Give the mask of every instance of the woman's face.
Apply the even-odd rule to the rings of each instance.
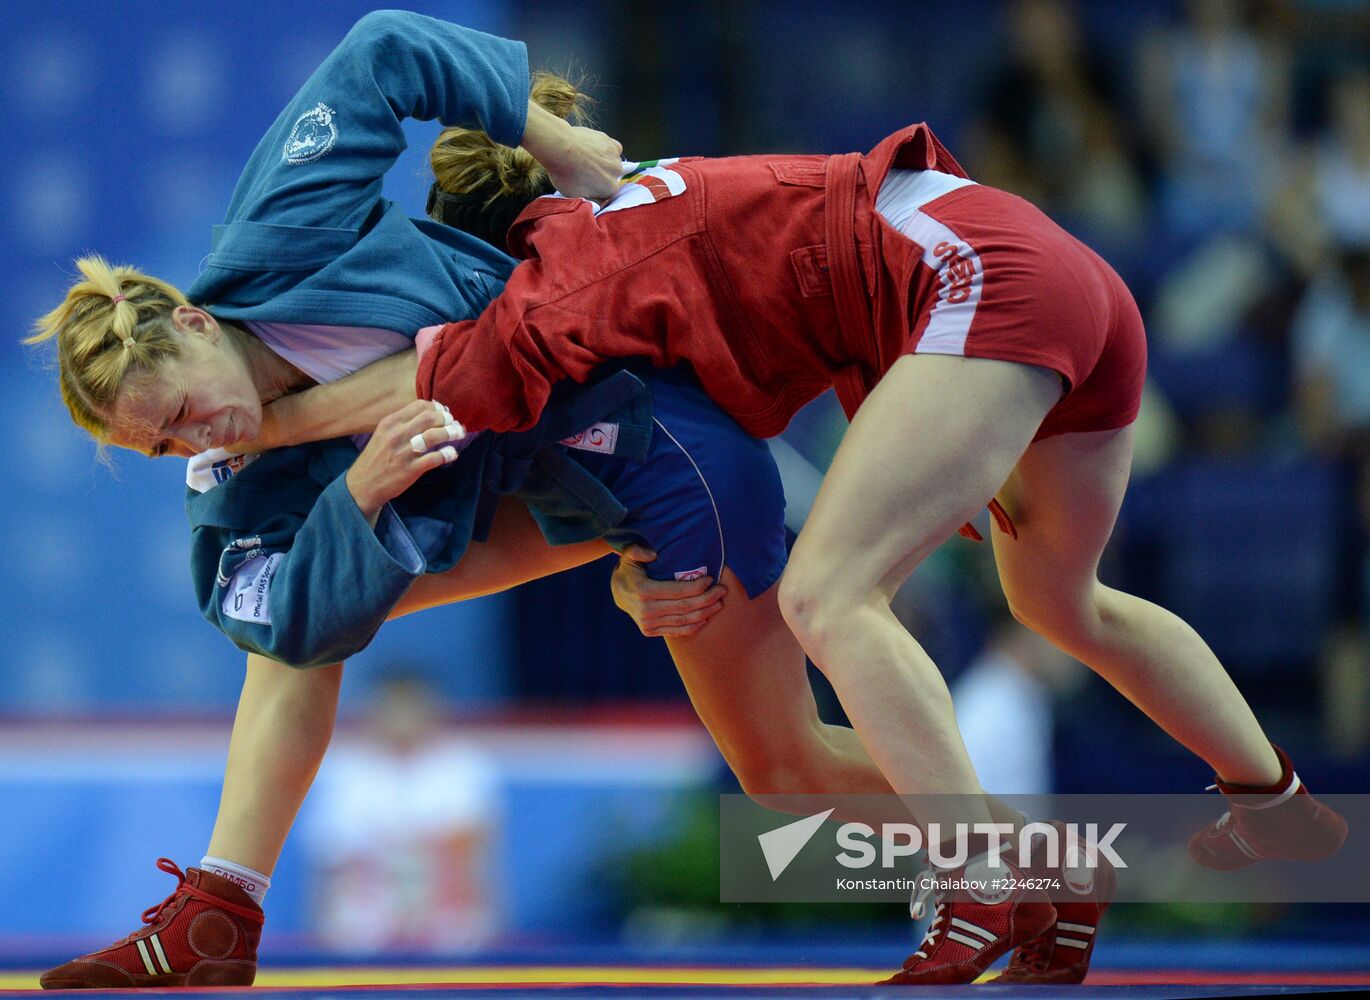
[[[131,376],[116,400],[110,420],[110,443],[156,457],[167,455],[187,456],[257,436],[261,424],[262,404],[244,353],[209,314],[192,307],[179,307],[172,314],[172,326],[182,345],[179,355],[163,361],[154,372]]]

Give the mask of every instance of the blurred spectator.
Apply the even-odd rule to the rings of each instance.
[[[1053,748],[1056,698],[1081,680],[1084,667],[1005,614],[991,632],[987,647],[963,672],[951,689],[957,722],[983,788],[995,794],[1047,794],[1053,791]]]
[[[1294,274],[1264,242],[1251,236],[1221,235],[1183,257],[1159,282],[1146,317],[1150,344],[1149,377],[1168,397],[1185,426],[1188,448],[1212,455],[1245,455],[1264,446],[1280,427],[1279,414],[1287,399],[1286,369],[1283,359],[1285,324],[1268,318],[1289,313],[1298,291]]]
[[[477,948],[489,942],[500,923],[490,875],[492,843],[498,835],[499,813],[494,765],[476,749],[443,735],[440,725],[440,702],[428,684],[416,676],[396,675],[382,683],[364,740],[336,748],[324,767],[309,804],[305,831],[317,871],[317,928],[327,945],[341,951],[372,951],[447,952]]]
[[[1161,210],[1165,223],[1178,234],[1194,239],[1216,231],[1247,233],[1259,227],[1268,198],[1281,181],[1288,150],[1289,58],[1282,44],[1270,37],[1260,37],[1249,23],[1255,4],[1245,0],[1188,0],[1184,23],[1156,33],[1142,46],[1140,86],[1144,120],[1161,169]]]
[[[1370,244],[1345,248],[1335,255],[1325,274],[1310,287],[1295,316],[1291,332],[1297,391],[1299,427],[1310,450],[1363,462],[1370,456]]]
[[[1201,451],[1219,455],[1252,454],[1278,435],[1287,401],[1284,328],[1309,266],[1308,242],[1299,228],[1308,214],[1292,208],[1287,192],[1293,171],[1294,145],[1290,129],[1290,55],[1282,38],[1257,16],[1265,10],[1252,0],[1188,0],[1184,23],[1154,33],[1141,47],[1140,99],[1159,178],[1157,261],[1171,261],[1171,269],[1159,278],[1148,324],[1153,337],[1153,375],[1170,394]]]
[[[1317,148],[1315,173],[1317,201],[1333,239],[1343,244],[1354,243],[1370,247],[1370,72],[1362,71],[1335,78],[1331,87],[1330,127],[1325,140]]]
[[[1300,158],[1299,167],[1270,210],[1277,245],[1305,277],[1314,277],[1339,245],[1370,245],[1370,72],[1363,70],[1348,74],[1331,74],[1326,89],[1327,125]]]
[[[1130,142],[1119,114],[1117,88],[1103,60],[1086,43],[1074,8],[1063,0],[1020,0],[1007,10],[1007,59],[991,78],[984,102],[984,115],[975,131],[971,152],[979,180],[1026,196],[1088,239],[1098,239],[1107,244],[1124,244],[1135,239],[1145,224],[1145,194]]]
[[[1345,758],[1358,758],[1370,748],[1370,652],[1367,647],[1362,625],[1349,623],[1334,631],[1329,638],[1322,666],[1322,717],[1319,721],[1318,730],[1323,744],[1331,754]]]
[[[1342,627],[1329,643],[1325,680],[1325,722],[1332,745],[1346,753],[1362,751],[1370,740],[1370,691],[1367,687],[1366,670],[1370,657],[1363,632],[1370,606],[1370,560],[1366,559],[1370,534],[1370,248],[1370,244],[1346,247],[1334,255],[1331,268],[1311,285],[1295,317],[1291,333],[1294,363],[1298,424],[1308,448],[1343,463],[1351,486],[1343,543]]]
[[[1204,350],[1226,342],[1238,333],[1245,316],[1261,298],[1276,271],[1260,242],[1247,236],[1219,235],[1185,257],[1163,281],[1153,306],[1156,330],[1170,348],[1188,352]]]

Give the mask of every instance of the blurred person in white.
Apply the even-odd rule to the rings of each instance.
[[[450,952],[480,948],[498,932],[500,923],[491,870],[493,845],[499,835],[501,809],[496,763],[471,743],[445,734],[442,723],[443,700],[419,674],[397,672],[381,682],[362,739],[340,743],[322,768],[304,819],[305,840],[314,871],[314,927],[327,946],[340,951]]]
[[[1330,85],[1329,104],[1329,127],[1325,136],[1315,147],[1313,168],[1314,188],[1319,214],[1331,237],[1339,243],[1370,246],[1370,71],[1360,71],[1335,77]]]
[[[1291,332],[1298,427],[1310,450],[1343,464],[1350,479],[1355,512],[1346,519],[1342,551],[1344,570],[1342,624],[1328,644],[1324,664],[1324,725],[1330,747],[1347,755],[1362,753],[1370,744],[1370,680],[1366,679],[1370,653],[1364,633],[1370,604],[1370,559],[1366,559],[1370,534],[1370,243],[1347,246],[1337,250],[1310,286],[1296,314]]]
[[[1342,247],[1370,244],[1370,70],[1361,69],[1349,72],[1329,71],[1324,92],[1324,122],[1317,135],[1300,148],[1287,182],[1270,206],[1269,219],[1273,245],[1303,282],[1319,283],[1330,270],[1338,270],[1337,258]]]
[[[1162,171],[1161,206],[1166,225],[1194,239],[1214,230],[1249,232],[1260,226],[1264,207],[1281,180],[1289,146],[1289,56],[1282,41],[1249,25],[1255,5],[1247,0],[1188,0],[1184,23],[1153,33],[1142,45],[1139,70],[1143,117]]]
[[[1303,437],[1312,450],[1325,455],[1358,459],[1370,457],[1370,243],[1346,246],[1334,252],[1320,275],[1309,287],[1294,318],[1291,334],[1297,387],[1298,417]]]
[[[1037,634],[1015,622],[1004,609],[993,624],[984,649],[951,686],[956,719],[970,757],[985,789],[1004,795],[1047,795],[1054,790],[1053,745],[1057,702],[1062,693],[1084,679],[1081,665]]]

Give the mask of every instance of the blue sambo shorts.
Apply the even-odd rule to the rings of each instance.
[[[689,374],[674,370],[655,370],[648,375],[654,411],[653,436],[646,462],[639,464],[609,455],[579,452],[576,460],[605,484],[630,513],[605,539],[618,550],[632,542],[645,543],[658,553],[658,559],[645,567],[654,579],[690,579],[708,575],[719,581],[724,566],[732,570],[752,599],[778,581],[787,558],[784,519],[785,500],[779,473],[766,443],[747,434],[709,399]]]

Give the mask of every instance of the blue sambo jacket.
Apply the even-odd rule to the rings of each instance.
[[[483,129],[499,142],[516,146],[524,131],[530,82],[524,45],[404,11],[377,11],[362,18],[305,84],[257,146],[238,183],[223,225],[215,227],[210,255],[188,298],[223,319],[386,328],[412,336],[424,326],[476,316],[501,289],[514,260],[465,233],[407,215],[380,195],[383,175],[406,145],[400,123],[406,116]],[[349,441],[326,442],[214,463],[188,491],[187,510],[193,532],[192,572],[201,612],[239,646],[300,667],[335,662],[363,649],[417,574],[447,570],[486,528],[496,495],[514,493],[527,502],[551,542],[597,538],[624,517],[624,508],[555,441],[605,418],[621,422],[619,455],[641,461],[652,433],[650,399],[641,380],[621,371],[587,387],[573,387],[535,430],[521,435],[483,435],[449,468],[433,473],[384,510],[374,531],[361,516],[342,479],[358,452]]]

